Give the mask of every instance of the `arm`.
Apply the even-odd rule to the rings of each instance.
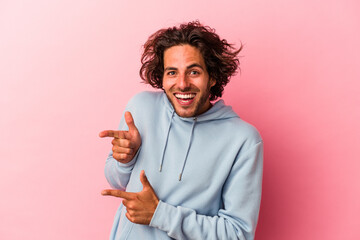
[[[113,152],[111,151],[108,156],[106,160],[104,171],[105,175],[106,178],[111,187],[116,189],[125,190],[126,187],[128,182],[134,165],[136,161],[136,155],[130,162],[126,163],[122,163],[113,158]]]
[[[148,225],[165,232],[171,237],[175,239],[235,239],[250,240],[254,239],[255,232],[259,210],[261,193],[262,177],[263,145],[260,141],[244,153],[236,160],[229,175],[228,179],[224,185],[222,194],[223,204],[223,208],[219,210],[217,216],[208,216],[197,214],[195,210],[179,206],[173,206],[159,200],[149,182],[144,177],[144,173],[139,177],[143,185],[143,191],[136,193],[130,193],[119,190],[104,190],[101,194],[119,197],[125,199],[123,203],[127,209],[126,217],[133,223]]]
[[[113,130],[109,130],[103,131],[98,135],[101,137],[113,137],[112,144],[113,145],[112,150],[109,154],[105,166],[105,175],[110,185],[114,188],[124,190],[129,180],[131,172],[136,161],[137,156],[141,143],[141,138],[139,132],[134,123],[134,121],[130,112],[126,112],[124,117],[126,122],[122,119],[120,124],[119,129],[126,129],[125,122],[128,127],[128,130],[121,131]]]
[[[223,188],[222,199],[223,197],[223,208],[219,210],[217,216],[208,216],[197,214],[195,210],[179,206],[175,207],[160,200],[149,226],[154,227],[166,232],[171,237],[177,239],[254,239],[259,210],[261,194],[262,176],[263,146],[262,142],[259,142],[244,153],[240,155],[234,164],[227,180]]]

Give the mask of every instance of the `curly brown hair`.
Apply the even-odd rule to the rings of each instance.
[[[141,58],[142,67],[140,69],[140,76],[144,82],[149,84],[155,88],[162,88],[162,82],[164,71],[164,62],[163,58],[165,50],[174,46],[188,44],[199,49],[204,59],[209,77],[215,79],[216,83],[210,90],[210,100],[215,100],[219,97],[221,97],[225,86],[229,81],[231,76],[235,75],[239,65],[239,60],[237,56],[242,48],[242,44],[239,49],[235,49],[232,44],[229,44],[225,39],[221,39],[215,32],[215,30],[207,26],[204,26],[197,21],[193,21],[186,24],[182,24],[178,27],[174,27],[160,30],[151,35],[144,45],[144,51]]]

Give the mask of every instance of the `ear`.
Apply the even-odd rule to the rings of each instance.
[[[213,78],[210,78],[209,80],[210,84],[210,88],[214,86],[215,86],[216,82],[217,81]]]

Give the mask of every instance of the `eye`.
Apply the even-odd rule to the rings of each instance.
[[[176,74],[176,72],[174,71],[169,71],[166,73],[168,76],[172,76]]]
[[[196,70],[192,70],[191,72],[190,70],[190,75],[198,75],[200,73]]]

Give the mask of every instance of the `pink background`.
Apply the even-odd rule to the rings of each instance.
[[[360,123],[360,3],[356,0],[311,0],[235,1],[203,0],[162,1],[40,0],[33,1],[1,0],[0,5],[0,181],[0,239],[107,239],[119,200],[100,196],[100,191],[108,186],[103,173],[104,162],[110,148],[110,140],[97,138],[102,129],[116,128],[127,100],[135,93],[148,88],[141,83],[138,74],[141,46],[150,34],[160,28],[196,19],[215,28],[220,35],[239,46],[241,41],[245,46],[242,56],[242,73],[234,77],[225,92],[224,99],[244,119],[255,125],[262,134],[265,144],[263,196],[256,240],[360,239],[359,217],[360,213],[359,159]]]

